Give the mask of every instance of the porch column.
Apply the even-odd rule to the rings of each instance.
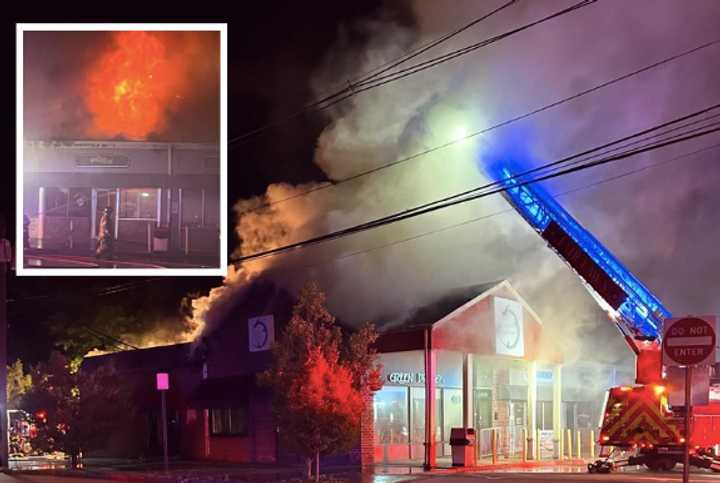
[[[528,395],[527,399],[528,403],[527,414],[527,433],[528,455],[529,459],[537,459],[536,449],[537,445],[535,438],[537,426],[537,361],[531,361],[528,365]]]
[[[425,453],[424,468],[428,470],[436,466],[436,420],[435,416],[436,410],[435,400],[436,354],[432,347],[432,327],[425,330],[424,362],[425,370]]]
[[[561,372],[562,366],[558,364],[553,367],[553,407],[552,405],[553,422],[554,440],[557,442],[556,447],[560,447],[560,442],[562,438],[562,430],[561,426],[562,414],[562,383]]]
[[[464,428],[473,428],[473,394],[474,390],[473,381],[473,355],[465,352],[463,356],[463,424]]]

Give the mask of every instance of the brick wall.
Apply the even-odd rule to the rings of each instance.
[[[363,470],[368,469],[373,465],[375,457],[374,412],[373,401],[373,396],[371,394],[366,397],[365,403],[365,410],[361,417],[360,450],[360,465]]]

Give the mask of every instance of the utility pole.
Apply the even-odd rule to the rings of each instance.
[[[4,471],[9,468],[8,453],[9,453],[8,442],[8,424],[9,420],[8,416],[7,399],[7,279],[8,267],[12,259],[12,251],[10,242],[6,239],[7,231],[7,227],[4,219],[0,219],[0,469]]]

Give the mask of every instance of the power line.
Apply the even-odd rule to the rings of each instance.
[[[274,267],[269,270],[272,272],[282,272],[303,270],[354,257],[363,254],[413,241],[427,236],[431,236],[437,234],[474,223],[514,212],[512,208],[502,210],[466,220],[460,222],[417,234],[381,245],[349,253],[338,257],[312,264],[297,267],[277,268]],[[645,171],[656,168],[708,151],[720,148],[720,144],[714,144],[667,160],[651,164],[631,170],[591,183],[558,193],[556,197],[562,197],[582,191],[618,180]]]
[[[336,93],[310,105],[310,109],[304,109],[295,113],[285,120],[263,126],[247,133],[233,138],[227,142],[229,146],[268,129],[287,122],[310,110],[321,111],[333,106],[360,93],[401,79],[436,66],[481,48],[528,29],[596,2],[598,0],[581,0],[580,2],[542,18],[506,32],[487,39],[450,52],[426,61],[421,62],[396,72],[378,77],[373,76],[369,79],[355,84],[351,84],[346,88]],[[492,12],[488,16],[505,8],[512,3],[508,3]]]
[[[442,200],[434,202],[358,225],[276,248],[238,258],[238,263],[268,256],[346,236],[418,216],[469,201],[505,191],[507,187],[500,181],[486,186],[490,188],[497,186],[501,187],[466,196],[461,193],[450,198],[464,197],[447,201]],[[637,148],[615,155],[588,162],[579,166],[573,166],[561,169],[553,173],[544,174],[532,179],[523,179],[527,173],[515,176],[519,180],[515,187],[530,184],[616,161],[638,154],[646,152],[720,131],[720,127],[713,127],[702,131],[677,137],[673,139],[655,143]],[[536,172],[539,168],[535,168],[530,172]],[[555,166],[558,162],[548,163]]]
[[[289,201],[319,191],[344,184],[389,168],[403,164],[444,149],[511,124],[528,118],[609,86],[638,75],[704,49],[720,43],[720,38],[679,53],[620,76],[596,85],[572,95],[555,101],[533,110],[471,133],[467,135],[413,154],[389,163],[357,173],[348,177],[329,183],[323,184],[278,200],[267,202],[239,213],[239,215]]]

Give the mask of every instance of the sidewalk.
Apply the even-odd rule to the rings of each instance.
[[[71,477],[120,481],[173,482],[178,481],[193,483],[220,481],[249,483],[270,482],[286,482],[299,483],[304,481],[304,467],[272,464],[230,464],[189,461],[172,461],[168,473],[163,470],[162,462],[156,461],[143,462],[135,461],[87,459],[84,469],[72,470],[50,465],[43,467],[37,464],[31,469],[14,469],[12,474],[26,474]],[[333,483],[365,483],[380,479],[385,483],[412,479],[430,474],[443,474],[522,470],[527,470],[554,467],[575,467],[579,470],[587,465],[585,460],[553,460],[531,461],[511,460],[494,463],[482,461],[475,467],[454,467],[445,465],[426,472],[418,463],[408,464],[377,465],[362,473],[357,466],[331,466],[321,467],[321,481]]]

